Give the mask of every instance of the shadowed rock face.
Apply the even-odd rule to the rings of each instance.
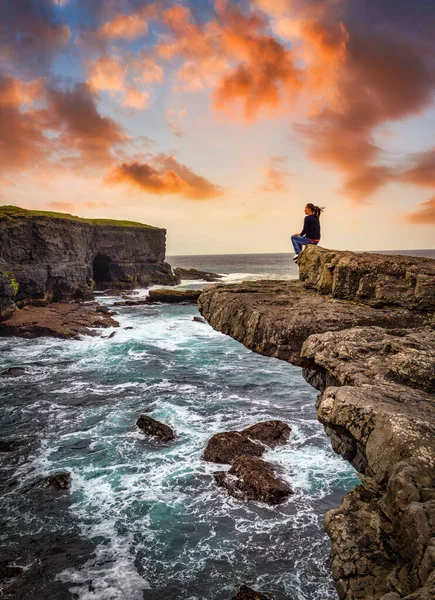
[[[318,417],[330,437],[334,450],[351,462],[363,483],[345,497],[341,507],[326,514],[325,527],[331,539],[331,567],[339,597],[348,600],[423,600],[435,598],[435,329],[433,317],[435,309],[435,260],[330,251],[317,247],[307,247],[298,261],[301,281],[245,283],[231,286],[217,285],[205,290],[199,300],[200,311],[213,327],[230,335],[258,353],[277,357],[302,366],[307,380],[321,391],[317,404]]]
[[[244,584],[239,590],[236,595],[233,596],[232,600],[270,600],[270,596],[254,590]]]
[[[172,273],[170,266],[164,262],[166,230],[152,227],[139,227],[105,224],[95,224],[58,217],[38,216],[23,211],[15,215],[0,215],[0,315],[6,316],[13,306],[13,301],[24,301],[37,298],[47,298],[51,301],[57,301],[73,296],[83,297],[94,284],[98,287],[118,287],[148,286],[152,284],[173,284],[179,281]],[[13,280],[19,284],[17,294],[13,288]]]
[[[175,437],[174,431],[167,425],[154,419],[148,415],[141,415],[137,422],[137,426],[141,429],[142,432],[152,437],[156,437],[162,441],[167,442],[173,440]]]
[[[253,456],[241,455],[234,460],[228,473],[221,471],[214,473],[216,483],[227,490],[229,494],[239,498],[263,502],[270,504],[277,504],[285,500],[293,492],[289,486],[276,475],[274,467],[269,463],[257,457]]]

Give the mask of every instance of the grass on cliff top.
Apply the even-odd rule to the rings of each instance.
[[[0,206],[0,220],[7,220],[16,217],[23,217],[27,218],[34,217],[46,217],[80,222],[98,226],[112,226],[127,227],[142,228],[157,229],[155,227],[137,222],[123,220],[101,219],[91,219],[83,218],[69,214],[47,211],[29,210],[14,206],[4,205],[6,206]]]

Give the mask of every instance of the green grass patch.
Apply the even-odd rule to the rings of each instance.
[[[7,220],[17,218],[23,218],[42,217],[67,220],[90,224],[96,226],[106,226],[127,227],[157,229],[158,228],[142,223],[124,220],[100,219],[91,219],[83,218],[70,214],[47,211],[29,210],[18,207],[4,205],[6,206],[0,206],[0,220]]]

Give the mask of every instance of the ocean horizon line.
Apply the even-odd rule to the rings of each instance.
[[[276,255],[284,256],[288,254],[294,254],[294,252],[289,250],[288,252],[260,252],[256,253],[252,252],[246,253],[221,253],[199,254],[166,254],[167,258],[171,257],[174,258],[204,257],[239,256],[278,256]],[[362,252],[373,253],[378,253],[383,254],[387,253],[408,252],[435,252],[435,247],[433,248],[402,249],[374,250],[348,250],[351,252],[364,253]],[[345,251],[344,249],[339,251]]]

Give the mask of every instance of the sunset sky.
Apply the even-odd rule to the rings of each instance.
[[[306,202],[328,207],[322,218],[322,246],[340,249],[392,249],[435,248],[435,2],[431,0],[286,0],[151,2],[136,0],[1,0],[0,7],[0,202],[29,208],[67,212],[86,217],[104,217],[134,220],[168,228],[168,254],[291,252],[290,235],[300,231]]]

